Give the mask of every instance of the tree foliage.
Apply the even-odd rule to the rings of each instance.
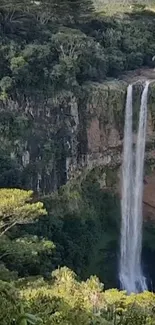
[[[14,226],[17,224],[23,223],[30,222],[37,218],[41,215],[45,215],[46,211],[43,207],[43,203],[39,202],[35,203],[32,203],[32,196],[33,192],[31,191],[27,191],[16,189],[0,189],[0,236],[1,236]]]
[[[133,294],[128,296],[123,292],[113,289],[104,291],[104,286],[99,281],[97,277],[93,276],[84,282],[79,281],[75,273],[67,268],[64,267],[53,272],[51,278],[46,282],[42,279],[32,279],[16,282],[16,286],[8,284],[2,281],[0,283],[0,298],[2,308],[1,315],[1,325],[12,325],[13,318],[18,325],[19,320],[24,319],[31,323],[35,322],[39,325],[55,325],[58,323],[62,325],[66,324],[75,325],[88,325],[92,324],[109,325],[131,325],[134,323],[140,325],[148,324],[153,325],[155,320],[154,308],[155,296],[153,293],[145,292],[137,295]]]
[[[133,14],[122,19],[117,18],[97,17],[92,14],[89,20],[85,19],[81,21],[80,18],[88,12],[90,16],[92,4],[90,0],[81,1],[81,0],[70,1],[66,0],[61,1],[19,2],[14,3],[13,0],[6,2],[4,0],[0,2],[1,15],[2,18],[1,23],[3,32],[0,36],[1,48],[1,55],[0,82],[2,99],[5,94],[14,95],[23,92],[27,97],[31,90],[31,94],[38,88],[45,93],[49,93],[64,89],[72,89],[76,91],[76,87],[87,80],[100,81],[104,80],[106,76],[116,76],[124,70],[128,70],[140,67],[144,64],[152,64],[152,57],[154,54],[154,46],[153,39],[154,31],[153,16],[146,13],[139,15]]]

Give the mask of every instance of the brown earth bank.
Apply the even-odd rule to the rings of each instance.
[[[129,71],[123,74],[121,74],[123,75],[119,78],[125,80],[129,83],[132,82],[130,83],[136,82],[140,80],[140,81],[143,80],[141,81],[150,80],[155,80],[155,69],[152,69],[147,67],[143,68],[145,67],[138,69],[137,69],[133,71]]]

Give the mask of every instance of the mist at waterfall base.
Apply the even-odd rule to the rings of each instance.
[[[132,114],[133,106],[132,100],[133,96],[133,89],[132,85],[129,85],[127,91],[126,107],[125,112],[124,140],[122,174],[122,196],[121,207],[122,211],[121,234],[120,268],[119,277],[121,285],[121,289],[125,290],[129,293],[133,292],[138,293],[147,290],[146,280],[143,274],[141,263],[142,239],[142,230],[143,218],[142,211],[143,189],[143,177],[144,163],[145,149],[146,135],[147,113],[147,99],[149,84],[147,81],[142,93],[139,117],[139,122],[136,147],[136,153],[133,149],[133,135],[132,124],[133,118]]]

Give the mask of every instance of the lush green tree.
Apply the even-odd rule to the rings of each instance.
[[[42,24],[46,24],[50,21],[63,21],[65,24],[68,20],[68,23],[73,23],[79,21],[80,19],[87,18],[92,14],[93,10],[93,5],[91,0],[55,0],[50,1],[48,0],[41,0],[39,4],[39,8],[35,11],[38,13],[38,18]]]
[[[16,279],[17,273],[21,277],[25,276],[43,274],[46,278],[58,264],[59,262],[58,255],[56,251],[56,248],[53,242],[43,238],[39,238],[36,236],[30,236],[30,235],[19,237],[17,229],[14,234],[15,238],[10,238],[6,236],[2,236],[0,240],[0,262],[3,263],[3,267],[1,269],[0,275],[0,279],[9,281],[9,270],[13,270],[10,276],[11,280],[14,276]],[[4,271],[6,267],[6,272]]]
[[[129,296],[124,292],[114,289],[103,291],[103,284],[94,276],[90,277],[87,281],[83,282],[78,280],[76,274],[67,268],[64,267],[52,273],[52,278],[47,282],[43,281],[39,279],[35,282],[21,283],[20,288],[23,297],[29,307],[29,312],[42,318],[43,322],[47,325],[64,324],[75,324],[88,325],[92,324],[109,325],[131,325],[134,323],[139,325],[154,324],[155,316],[152,309],[155,299],[155,295],[152,293],[146,292],[139,294],[133,294]]]
[[[0,3],[1,18],[0,22],[5,32],[9,31],[13,32],[19,28],[25,30],[26,23],[30,21],[30,17],[32,19],[36,18],[36,19],[41,25],[45,25],[50,22],[60,22],[60,21],[72,23],[79,21],[81,19],[89,17],[93,10],[93,5],[91,0],[61,0],[63,1],[57,0],[42,0],[38,2],[32,1],[25,1],[17,0],[19,1],[9,0],[10,1],[1,0]]]
[[[0,304],[2,308],[1,307],[0,319],[0,323],[3,325],[11,325],[13,320],[18,314],[18,308],[19,298],[18,293],[14,286],[5,282],[1,281],[0,282]]]
[[[0,189],[0,236],[4,235],[7,231],[17,224],[21,224],[29,222],[31,222],[35,219],[36,219],[41,215],[46,215],[46,211],[43,207],[43,203],[39,202],[35,203],[32,203],[32,196],[33,192],[31,191],[27,191],[16,189]]]
[[[44,0],[38,1],[0,0],[0,102],[1,106],[0,115],[0,187],[17,187],[27,189],[31,188],[43,193],[48,193],[66,182],[66,157],[70,156],[70,151],[66,147],[67,140],[71,138],[72,127],[74,123],[70,113],[73,95],[78,106],[79,116],[87,115],[87,109],[82,96],[91,82],[100,82],[109,77],[117,77],[125,70],[138,68],[146,64],[153,67],[152,58],[155,52],[154,36],[155,32],[154,15],[145,11],[110,18],[104,15],[94,15],[91,0],[58,0],[54,1]],[[1,194],[0,207],[0,233],[7,236],[1,236],[0,255],[2,266],[2,278],[8,280],[10,271],[10,279],[17,275],[24,276],[38,274],[47,275],[59,265],[66,265],[77,272],[83,279],[92,274],[97,274],[105,283],[106,288],[115,283],[115,270],[117,255],[119,209],[116,197],[100,189],[99,182],[94,178],[89,181],[90,175],[69,189],[61,188],[58,192],[43,198],[48,209],[48,216],[41,218],[32,226],[31,222],[44,212],[43,206],[38,206],[20,191],[16,192],[10,191],[9,198]],[[26,166],[22,163],[25,152],[29,154],[29,161]],[[82,137],[82,144],[88,140]],[[86,128],[84,120],[82,127]]]

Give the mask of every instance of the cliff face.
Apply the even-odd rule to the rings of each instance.
[[[119,80],[106,81],[105,83],[101,84],[93,83],[85,85],[82,90],[83,97],[79,106],[79,119],[78,136],[79,138],[77,151],[78,157],[75,163],[71,162],[68,172],[69,177],[75,176],[76,172],[79,173],[84,167],[88,170],[98,166],[108,166],[112,168],[121,165],[121,156],[123,140],[124,124],[124,116],[127,87],[129,83],[133,83],[133,115],[134,142],[136,142],[136,136],[138,121],[141,96],[144,82],[148,79],[148,75],[150,75],[151,84],[150,85],[148,103],[149,108],[148,111],[147,139],[146,150],[146,159],[152,166],[154,157],[154,150],[155,104],[155,84],[153,80],[153,76],[155,79],[155,72],[151,70],[141,70],[137,76],[137,72],[133,75],[124,76]]]
[[[155,135],[154,131],[155,123],[155,84],[153,81],[155,74],[153,70],[140,70],[133,73],[129,73],[118,80],[110,80],[101,84],[97,83],[91,83],[85,84],[81,89],[77,97],[70,92],[52,98],[46,98],[42,95],[34,95],[27,98],[18,98],[1,102],[0,137],[1,145],[0,158],[5,156],[8,162],[8,166],[1,170],[1,182],[6,179],[6,175],[10,174],[10,181],[16,186],[21,184],[27,188],[31,188],[36,191],[46,193],[54,190],[72,178],[78,177],[84,173],[87,173],[94,168],[100,168],[100,182],[102,187],[112,186],[118,188],[121,160],[124,120],[124,112],[127,86],[130,82],[134,83],[133,99],[134,107],[134,140],[136,140],[136,133],[137,121],[140,103],[140,99],[144,81],[149,78],[152,79],[149,92],[149,105],[147,135],[146,166],[146,172],[147,180],[145,183],[144,200],[148,205],[150,204],[155,206],[155,202],[149,193],[153,191],[149,181],[154,179],[148,175],[154,171],[154,162],[155,154],[154,147]],[[116,171],[112,181],[111,182],[106,170]],[[12,170],[16,170],[15,175],[12,175]],[[12,184],[4,184],[4,186],[12,186]],[[16,184],[18,178],[19,184]]]
[[[13,100],[9,99],[1,103],[0,110],[0,140],[1,144],[0,155],[1,165],[3,165],[3,158],[5,161],[3,168],[1,169],[0,186],[21,186],[27,188],[31,188],[35,191],[47,193],[56,189],[67,181],[66,168],[66,157],[70,156],[74,156],[74,150],[76,150],[77,144],[76,130],[78,125],[78,118],[77,101],[72,93],[65,93],[65,96],[53,99],[38,95],[27,98],[17,98]],[[9,184],[6,183],[9,178]]]
[[[150,78],[150,86],[148,100],[148,109],[147,138],[145,159],[146,159],[145,167],[144,188],[144,196],[143,200],[144,204],[144,212],[145,218],[153,218],[155,214],[155,200],[154,196],[155,186],[154,161],[155,157],[154,143],[155,139],[155,126],[154,122],[155,112],[155,85],[154,81],[155,75],[155,71],[146,69],[137,71],[134,74],[122,76],[122,80],[108,81],[104,84],[100,85],[93,84],[87,85],[84,91],[86,98],[86,125],[85,123],[87,142],[87,148],[85,155],[81,155],[81,169],[82,173],[84,167],[87,172],[98,167],[103,171],[103,178],[101,178],[101,173],[99,173],[99,180],[101,187],[106,188],[110,185],[112,188],[120,193],[122,149],[123,142],[124,112],[126,96],[126,90],[129,83],[133,83],[133,116],[134,141],[136,144],[136,137],[141,96],[144,82]],[[110,181],[109,170],[115,171],[112,181]],[[80,170],[79,166],[76,166],[78,170]]]

